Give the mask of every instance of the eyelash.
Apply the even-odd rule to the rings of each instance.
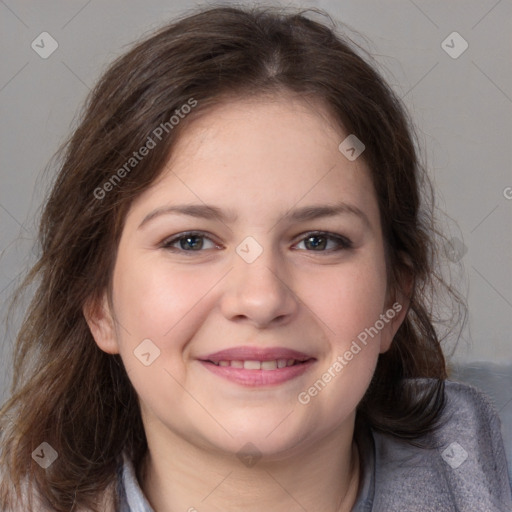
[[[311,231],[302,235],[303,237],[296,243],[301,243],[309,238],[314,237],[325,238],[329,241],[333,241],[337,243],[338,247],[334,249],[329,249],[318,251],[305,249],[306,252],[321,253],[325,253],[329,254],[338,251],[351,249],[353,245],[351,240],[343,236],[323,231]],[[172,246],[181,240],[192,237],[204,238],[211,241],[213,244],[218,245],[206,233],[199,231],[190,231],[188,232],[184,232],[165,240],[161,244],[161,248],[174,252],[194,254],[193,253],[203,252],[207,249],[193,250],[186,250]]]

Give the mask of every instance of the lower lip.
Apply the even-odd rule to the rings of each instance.
[[[203,366],[213,373],[235,383],[252,387],[277,385],[295,378],[305,373],[316,360],[312,359],[303,363],[272,370],[250,370],[242,368],[237,368],[229,366],[218,366],[210,362],[204,361],[200,361]]]

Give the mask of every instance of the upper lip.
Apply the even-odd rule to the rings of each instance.
[[[211,361],[216,363],[220,361],[227,361],[238,360],[245,361],[249,360],[260,361],[268,361],[282,359],[294,359],[298,361],[306,361],[314,357],[305,353],[292,349],[282,347],[264,348],[245,346],[240,346],[219,351],[197,358],[204,361]]]

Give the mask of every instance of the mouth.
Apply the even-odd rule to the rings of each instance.
[[[238,348],[224,350],[199,358],[204,367],[219,376],[236,383],[246,386],[267,386],[276,385],[288,381],[301,375],[309,369],[317,359],[307,354],[294,350],[283,348],[260,349],[252,347],[236,347]]]
[[[215,366],[225,367],[242,368],[246,370],[258,370],[271,371],[304,363],[306,361],[301,361],[291,358],[293,359],[278,359],[261,361],[257,360],[222,360],[217,362],[213,361],[204,361],[217,365]]]

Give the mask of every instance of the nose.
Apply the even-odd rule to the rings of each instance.
[[[236,254],[234,256],[234,269],[228,274],[221,302],[221,311],[228,320],[238,322],[245,322],[261,329],[273,325],[283,325],[289,322],[295,315],[299,306],[298,298],[292,289],[288,274],[284,271],[283,264],[279,265],[278,256],[272,250],[265,250],[253,263],[248,263]]]

